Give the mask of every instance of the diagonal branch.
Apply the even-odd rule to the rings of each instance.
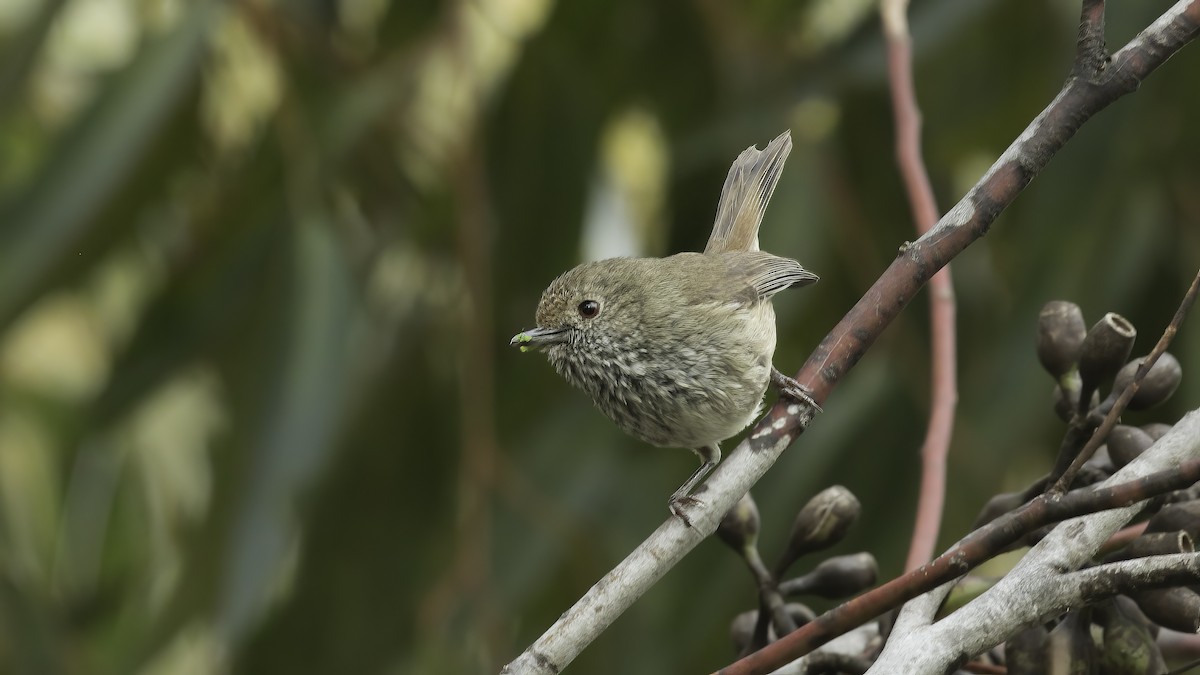
[[[1181,0],[1115,55],[1097,82],[1071,77],[1057,96],[1002,155],[976,186],[925,235],[900,251],[900,255],[815,350],[796,377],[821,404],[839,382],[934,273],[988,231],[995,219],[1091,116],[1125,94],[1133,92],[1145,78],[1200,32],[1200,0]],[[704,503],[687,513],[693,527],[686,527],[678,518],[670,518],[572,606],[552,626],[505,669],[505,673],[557,674],[698,543],[714,532],[721,518],[766,471],[811,421],[816,410],[807,405],[779,402],[758,422],[749,435],[714,472],[696,494]]]

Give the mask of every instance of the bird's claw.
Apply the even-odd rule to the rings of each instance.
[[[809,405],[818,413],[822,413],[823,409],[813,398],[810,392],[802,385],[794,379],[773,368],[772,371],[772,381],[779,390],[781,395]]]
[[[670,512],[681,520],[686,527],[691,528],[692,522],[685,512],[685,509],[691,509],[703,507],[703,503],[697,498],[687,495],[672,497],[668,504]]]

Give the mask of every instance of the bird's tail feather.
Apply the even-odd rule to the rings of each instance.
[[[758,232],[765,210],[782,172],[785,161],[792,148],[790,129],[772,140],[762,152],[752,146],[743,151],[733,163],[724,184],[712,233],[704,253],[716,253],[730,251],[758,250]]]

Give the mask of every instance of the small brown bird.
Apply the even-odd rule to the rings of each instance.
[[[696,500],[688,495],[722,457],[717,443],[738,433],[758,417],[768,382],[774,382],[786,396],[813,402],[799,384],[773,367],[772,359],[776,344],[775,316],[770,298],[786,288],[814,283],[819,278],[793,260],[759,251],[758,234],[762,218],[792,146],[789,132],[782,133],[761,152],[752,146],[741,153],[729,170],[717,210],[715,223],[704,253],[682,253],[664,258],[618,258],[583,264],[557,277],[543,293],[536,314],[537,328],[517,334],[510,345],[542,350],[561,376],[590,395],[597,407],[627,433],[655,446],[693,448],[702,464],[669,499],[670,511],[688,523],[681,507]]]

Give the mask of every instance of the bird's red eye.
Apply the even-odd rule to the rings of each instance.
[[[598,302],[593,300],[585,300],[578,305],[578,310],[581,316],[586,319],[593,318],[599,314],[600,306]]]

